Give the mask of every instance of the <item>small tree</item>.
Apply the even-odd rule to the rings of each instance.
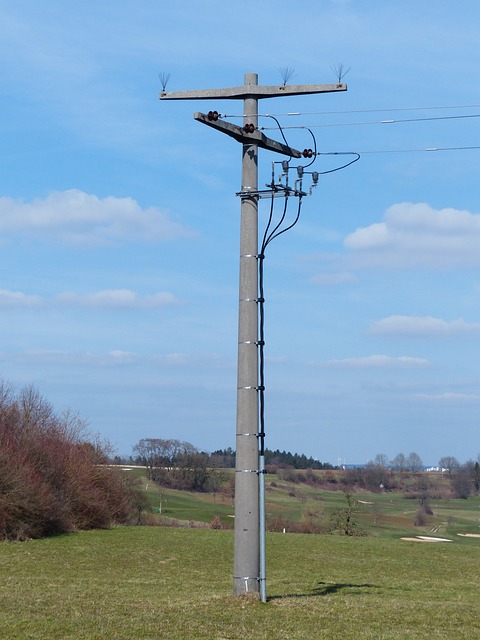
[[[355,519],[355,515],[357,510],[357,503],[350,491],[344,489],[344,495],[347,502],[347,507],[333,514],[333,527],[334,531],[338,531],[341,535],[350,536],[360,536],[365,535],[365,531],[361,529]]]

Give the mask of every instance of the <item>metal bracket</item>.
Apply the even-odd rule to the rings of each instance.
[[[218,130],[226,134],[240,142],[247,145],[253,145],[288,156],[298,158],[302,156],[301,152],[286,145],[266,137],[263,133],[256,129],[252,132],[247,132],[240,126],[221,120],[210,120],[207,114],[196,112],[194,115],[194,119],[200,122]]]
[[[310,195],[309,193],[286,186],[276,187],[273,189],[268,189],[253,191],[244,190],[236,193],[241,199],[247,199],[253,196],[257,197],[258,199],[288,197],[302,197]]]

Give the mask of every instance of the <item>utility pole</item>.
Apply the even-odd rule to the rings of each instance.
[[[258,323],[258,147],[263,148],[292,157],[301,157],[300,152],[266,137],[258,129],[258,100],[268,98],[344,91],[348,88],[343,84],[259,86],[257,73],[246,73],[243,86],[219,89],[170,92],[161,91],[160,99],[167,100],[244,99],[244,124],[243,128],[218,119],[218,112],[211,112],[207,115],[196,113],[194,118],[232,137],[243,144],[242,157],[242,186],[241,193],[240,256],[238,333],[235,503],[234,560],[234,595],[239,596],[248,593],[259,594],[265,601],[265,571],[260,558],[262,531],[264,537],[265,523],[260,522],[259,476],[264,473],[259,464],[259,426]]]

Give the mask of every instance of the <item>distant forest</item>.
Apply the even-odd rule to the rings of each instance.
[[[332,464],[318,461],[312,457],[308,457],[304,454],[294,453],[278,450],[271,450],[267,448],[265,451],[265,466],[274,466],[279,469],[283,468],[323,470],[330,470],[335,468]],[[210,455],[212,466],[216,466],[226,468],[231,468],[235,467],[235,451],[230,448],[215,451]]]
[[[193,466],[192,455],[197,466],[201,459],[201,466],[207,466],[213,468],[235,468],[236,451],[230,447],[216,450],[211,453],[201,451],[190,443],[181,441],[151,438],[147,438],[139,441],[133,448],[133,454],[129,459],[116,456],[112,461],[117,464],[126,464],[131,463],[144,465],[150,468],[161,466],[174,466],[182,463],[183,459],[187,456],[189,465]],[[331,470],[337,468],[333,465],[302,454],[270,449],[266,448],[265,453],[265,466],[276,469],[321,470]]]

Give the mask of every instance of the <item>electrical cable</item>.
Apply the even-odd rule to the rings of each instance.
[[[355,155],[355,158],[349,162],[339,167],[330,170],[322,171],[318,171],[319,174],[323,175],[335,172],[344,169],[353,164],[359,160],[361,156],[361,154],[357,152],[319,152],[316,156],[323,155]]]
[[[283,131],[284,128],[280,125],[280,123],[275,116],[271,115],[270,116],[266,116],[271,118],[276,122],[277,126],[277,127],[281,134],[285,144],[287,147],[291,147],[290,146],[288,143]],[[290,160],[291,158],[293,156],[290,156]],[[273,127],[270,129],[274,129]],[[289,159],[288,163],[290,161]]]
[[[262,240],[260,252],[258,256],[258,285],[259,295],[258,299],[259,311],[259,338],[258,343],[259,355],[259,453],[263,457],[265,448],[265,359],[264,355],[265,337],[265,310],[264,306],[265,302],[264,291],[264,266],[265,252],[267,247],[273,240],[292,228],[298,221],[300,216],[302,200],[302,194],[299,195],[299,201],[297,213],[292,223],[283,229],[280,228],[286,217],[288,205],[288,191],[286,191],[285,200],[282,214],[279,221],[270,232],[270,228],[272,224],[274,211],[274,198],[275,194],[274,185],[274,162],[272,168],[272,192],[269,216]]]
[[[277,190],[275,183],[275,162],[272,163],[272,170],[270,208],[269,215],[262,239],[258,256],[258,297],[257,301],[259,314],[258,342],[258,391],[259,431],[258,435],[259,441],[259,453],[263,460],[265,449],[265,318],[264,267],[265,254],[267,247],[272,241],[293,228],[297,223],[300,217],[303,199],[302,182],[305,168],[311,166],[320,155],[355,155],[354,159],[340,167],[316,173],[321,174],[331,173],[346,168],[360,159],[360,154],[356,152],[317,152],[317,144],[315,134],[307,127],[303,127],[308,130],[313,140],[312,160],[306,165],[298,167],[299,175],[299,189],[295,189],[294,193],[298,198],[298,206],[296,215],[291,223],[283,227],[287,214],[290,190],[288,188],[288,175],[290,159],[282,164],[285,174],[285,191],[283,211],[278,221],[273,227],[275,195]],[[274,119],[286,145],[289,146],[280,123],[274,116],[268,116]]]
[[[261,245],[261,249],[258,258],[258,288],[259,294],[258,298],[259,318],[259,338],[258,342],[259,364],[259,451],[261,456],[264,455],[265,445],[265,404],[264,400],[265,380],[264,347],[265,343],[264,326],[264,263],[267,234],[273,219],[274,207],[274,192],[272,187],[272,193],[269,215]],[[272,186],[274,185],[274,163],[272,163]],[[285,215],[286,204],[285,203],[283,218]],[[288,194],[285,199],[287,203]]]
[[[435,121],[455,120],[475,118],[479,118],[480,114],[461,114],[463,115],[447,116],[438,116],[423,118],[393,119],[373,121],[332,123],[327,123],[305,126],[298,126],[292,125],[283,127],[283,129],[321,128],[339,127],[346,126],[359,126],[385,124],[396,124],[420,122]],[[259,130],[270,130],[273,128],[267,127],[259,127]]]
[[[295,112],[290,112],[270,114],[258,114],[259,117],[269,117],[274,116],[278,117],[289,116],[322,115],[350,114],[363,113],[401,112],[402,111],[441,110],[479,108],[480,104],[471,104],[467,105],[439,105],[431,106],[409,107],[397,107],[365,109],[327,111]],[[243,115],[233,114],[225,114],[220,117],[230,117],[239,118],[244,117]]]
[[[364,150],[357,152],[319,152],[318,155],[337,155],[352,154],[354,153],[358,155],[373,154],[411,153],[445,151],[455,151],[476,150],[480,150],[480,145],[472,146],[439,147],[429,147],[421,149],[420,148],[414,149],[394,149],[372,150]]]

